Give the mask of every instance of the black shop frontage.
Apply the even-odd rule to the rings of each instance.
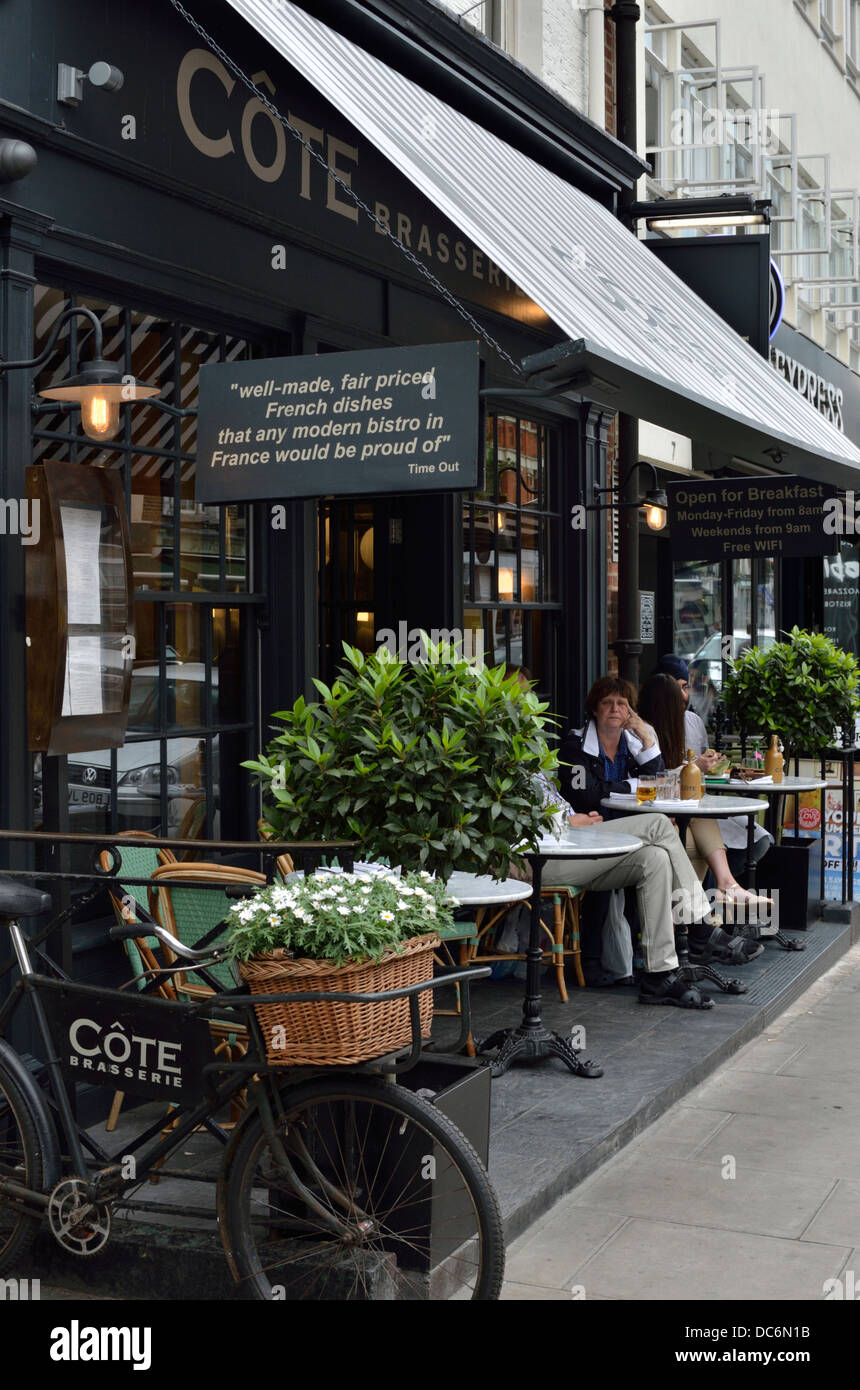
[[[743,359],[745,345],[622,227],[614,214],[643,168],[635,157],[469,30],[419,0],[271,7],[255,0],[210,5],[204,20],[215,47],[165,0],[130,11],[92,0],[70,9],[53,0],[9,0],[2,56],[0,354],[13,363],[46,354],[36,370],[3,373],[0,433],[3,499],[26,498],[26,468],[50,463],[117,476],[132,555],[133,650],[127,735],[122,747],[36,754],[27,742],[27,654],[42,637],[27,630],[25,537],[6,533],[0,552],[3,720],[0,749],[0,826],[206,837],[253,836],[259,807],[243,762],[265,742],[269,716],[335,673],[345,641],[369,651],[387,633],[399,645],[421,630],[481,639],[485,660],[525,662],[562,721],[578,718],[585,689],[608,664],[606,513],[591,504],[607,480],[608,431],[620,409],[767,465],[776,439],[783,474],[818,466],[853,478],[860,456],[819,428],[808,405],[798,415],[790,390],[760,362]],[[197,488],[199,383],[203,368],[254,372],[265,360],[316,357],[321,378],[332,354],[476,342],[483,373],[479,479],[404,491],[357,483],[271,496],[240,488],[216,501]],[[92,357],[96,327],[104,356],[159,397],[122,402],[111,437],[83,433],[78,410],[39,396]],[[51,32],[51,52],[31,40]],[[276,28],[293,25],[293,48]]]
[[[39,370],[6,373],[2,387],[2,496],[24,498],[26,465],[54,462],[117,471],[124,492],[133,561],[134,654],[128,732],[123,747],[43,758],[26,747],[26,637],[24,543],[10,534],[1,539],[3,744],[0,754],[0,825],[108,833],[131,829],[209,837],[253,836],[259,807],[249,777],[238,766],[265,741],[268,715],[334,674],[344,640],[369,650],[381,630],[481,632],[486,657],[527,662],[555,709],[573,712],[605,659],[605,606],[582,597],[606,593],[606,559],[599,516],[581,533],[566,524],[572,506],[604,478],[609,411],[586,402],[522,398],[506,362],[547,348],[564,336],[535,304],[225,4],[207,6],[206,23],[218,42],[282,111],[302,140],[292,139],[169,4],[153,0],[133,9],[87,0],[70,8],[54,0],[11,0],[4,10],[0,131],[8,155],[0,195],[0,354],[11,361],[35,358],[68,307],[88,307],[102,324],[105,357],[159,391],[171,414],[136,400],[121,410],[117,437],[100,442],[83,434],[79,412],[34,397],[90,356],[92,323],[74,316]],[[209,505],[194,494],[199,371],[208,364],[456,341],[479,341],[487,388],[482,487],[382,495],[362,493]],[[379,30],[384,56],[578,184],[610,209],[641,168],[631,155],[468,31],[412,0],[397,7],[414,26],[411,47],[391,25]],[[85,76],[96,59],[122,72],[120,89]],[[451,301],[461,304],[503,352],[495,351]],[[373,221],[344,194],[344,182],[374,211]],[[365,43],[374,38],[373,5],[367,5]]]
[[[671,524],[657,535],[643,524],[640,529],[640,589],[648,618],[643,633],[642,671],[647,675],[662,652],[673,650],[684,656],[691,668],[693,697],[706,720],[711,717],[726,670],[725,662],[750,646],[769,646],[794,625],[823,632],[845,650],[860,656],[858,638],[860,553],[853,505],[846,508],[845,533],[832,554],[823,554],[817,541],[806,544],[791,532],[808,519],[804,508],[820,505],[807,492],[831,492],[828,469],[805,469],[781,496],[779,471],[750,465],[744,458],[708,447],[707,441],[692,441],[692,473],[662,468],[658,476],[671,491],[691,482],[690,495],[709,496],[711,482],[724,488],[734,479],[741,491],[758,488],[759,502],[750,507],[748,546],[727,528],[725,554],[706,554],[689,532],[676,537]],[[769,345],[769,359],[776,372],[851,444],[860,446],[860,381],[853,371],[787,324],[780,325]],[[770,514],[766,498],[772,490],[778,508],[796,504],[797,515]],[[850,485],[840,495],[854,494]]]

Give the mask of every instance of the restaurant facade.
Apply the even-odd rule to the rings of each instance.
[[[515,362],[562,337],[543,312],[225,4],[207,7],[206,22],[217,41],[271,98],[306,143],[292,139],[169,4],[150,2],[132,11],[91,0],[73,7],[15,0],[6,10],[0,137],[29,144],[38,162],[1,189],[3,358],[36,357],[65,308],[87,306],[103,323],[106,356],[189,415],[178,417],[137,401],[123,410],[119,436],[105,447],[83,436],[77,412],[31,407],[33,393],[68,374],[87,353],[89,323],[73,318],[41,371],[6,374],[3,403],[3,497],[24,497],[24,466],[53,459],[120,472],[127,503],[134,571],[135,650],[127,741],[123,747],[45,759],[26,749],[25,637],[25,546],[7,534],[2,548],[4,745],[0,762],[0,825],[233,836],[252,835],[258,813],[255,792],[239,764],[265,741],[268,713],[313,692],[312,677],[332,678],[345,640],[369,651],[383,629],[482,631],[486,655],[529,663],[556,709],[572,709],[600,666],[606,640],[599,604],[590,603],[587,623],[563,624],[563,613],[605,588],[605,556],[595,523],[584,536],[565,523],[571,508],[604,475],[608,413],[588,403],[522,400],[504,360],[482,341],[492,399],[486,422],[486,491],[476,493],[333,497],[217,507],[194,501],[197,372],[209,363],[480,337],[422,272],[426,268]],[[521,70],[504,103],[495,95],[508,60],[455,24],[438,25],[412,53],[396,30],[376,25],[384,52],[581,185],[610,208],[639,171],[639,162],[612,138],[578,117]],[[81,74],[102,59],[124,74],[117,92],[79,80],[77,102],[58,101],[58,57]],[[315,148],[375,212],[371,222],[310,156]],[[415,2],[400,8],[414,23],[431,17]],[[389,228],[412,254],[409,259],[384,232]]]
[[[233,837],[254,836],[258,795],[240,764],[266,741],[269,716],[335,673],[345,641],[371,651],[380,632],[480,633],[486,660],[525,662],[561,720],[578,719],[585,690],[608,662],[606,511],[583,511],[607,481],[608,437],[619,408],[667,422],[731,455],[733,443],[756,458],[771,439],[769,379],[751,380],[741,422],[728,377],[736,337],[697,301],[673,300],[684,288],[647,253],[628,267],[629,235],[614,219],[645,166],[622,144],[572,110],[504,54],[421,0],[277,7],[297,16],[323,65],[317,82],[283,57],[263,24],[273,6],[223,3],[206,7],[206,35],[167,0],[127,9],[98,1],[13,0],[5,7],[0,138],[7,143],[0,203],[0,352],[7,361],[36,357],[68,307],[88,307],[103,325],[105,357],[159,391],[171,414],[141,400],[124,407],[117,439],[96,444],[81,432],[78,414],[32,396],[76,369],[90,350],[88,322],[73,317],[39,371],[5,373],[0,424],[3,499],[24,498],[26,466],[52,460],[117,471],[124,489],[133,560],[134,652],[127,736],[123,747],[48,757],[26,747],[26,650],[40,635],[26,630],[26,546],[7,534],[0,550],[4,720],[0,750],[0,826]],[[369,496],[359,480],[351,494],[210,505],[195,500],[197,374],[207,364],[476,339],[485,363],[484,488]],[[327,34],[315,17],[336,25],[344,74],[365,54],[374,67],[358,84],[385,127],[375,140],[355,98],[353,124],[325,70]],[[560,208],[554,259],[541,263],[540,231],[560,186],[574,199],[579,231],[569,238]],[[786,431],[803,446],[775,469],[827,468],[833,438],[808,438],[789,412]],[[473,204],[426,190],[458,167],[482,189]],[[522,160],[542,183],[509,199],[505,171]],[[626,361],[625,314],[655,377]],[[424,147],[427,167],[417,172],[387,136]],[[419,88],[427,103],[409,128],[408,102]],[[600,297],[572,304],[592,272]],[[851,450],[835,472],[843,483],[856,466]],[[691,387],[710,362],[713,380]],[[497,239],[517,255],[491,254]]]

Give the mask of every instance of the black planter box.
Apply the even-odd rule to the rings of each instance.
[[[412,1091],[431,1090],[435,1092],[432,1102],[460,1129],[476,1151],[484,1166],[488,1166],[489,1149],[491,1072],[488,1065],[465,1057],[449,1056],[442,1062],[425,1053],[421,1062],[414,1068],[402,1074],[397,1080]]]
[[[756,867],[756,887],[758,892],[769,896],[774,890],[779,893],[778,903],[779,907],[778,926],[789,930],[807,930],[809,902],[808,880],[809,876],[809,853],[816,840],[783,834],[782,843],[773,845]]]

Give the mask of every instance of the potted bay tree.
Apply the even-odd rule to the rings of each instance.
[[[766,649],[753,648],[732,663],[723,690],[724,704],[738,726],[749,734],[762,733],[766,744],[774,734],[783,742],[786,768],[791,756],[819,757],[836,744],[836,728],[853,730],[856,712],[860,709],[860,668],[855,658],[822,634],[809,632],[794,626],[783,640]],[[793,836],[781,836],[758,866],[757,883],[761,889],[779,890],[784,919],[790,911],[793,925],[806,927],[808,904],[808,853],[813,841],[800,838],[798,825]]]
[[[270,888],[232,911],[232,947],[252,992],[311,989],[375,991],[431,977],[434,929],[450,921],[443,883],[456,868],[506,878],[510,861],[525,863],[511,848],[537,839],[553,822],[531,780],[539,769],[552,775],[558,760],[546,742],[547,707],[501,667],[489,669],[469,664],[452,645],[424,640],[427,659],[405,664],[384,648],[370,656],[344,644],[346,662],[331,687],[316,679],[320,701],[309,703],[300,697],[291,708],[274,714],[274,735],[264,754],[244,764],[262,782],[265,822],[280,839],[358,839],[362,861],[377,861],[353,872]],[[406,1003],[395,1000],[396,1017],[385,1027],[368,1017],[370,1009],[329,1002],[325,1019],[308,1011],[303,1039],[294,1037],[304,1004],[264,1023],[271,1061],[344,1064],[406,1042],[409,1029]],[[430,993],[422,994],[422,1032],[427,1033],[432,1006]],[[394,869],[379,876],[380,860]],[[402,974],[408,956],[412,974]]]

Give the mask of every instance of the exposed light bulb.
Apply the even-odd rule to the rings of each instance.
[[[83,429],[89,438],[100,441],[114,438],[118,432],[120,423],[119,400],[109,398],[95,389],[81,400],[81,417]]]
[[[646,523],[651,530],[658,531],[663,530],[667,523],[667,513],[664,508],[656,505],[647,505],[645,508],[645,515]]]

